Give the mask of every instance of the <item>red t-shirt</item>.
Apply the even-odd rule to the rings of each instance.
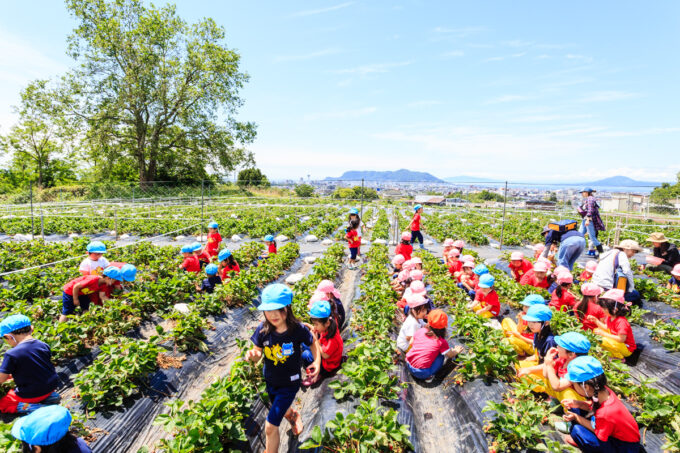
[[[330,357],[326,359],[322,359],[322,367],[327,371],[332,371],[336,369],[340,366],[342,360],[343,346],[343,341],[338,331],[333,338],[328,338],[326,334],[320,336],[319,341],[322,352],[329,355]]]
[[[558,297],[555,289],[552,293],[551,300],[548,305],[558,310],[565,311],[569,311],[578,303],[574,295],[568,291],[563,290],[562,297]]]
[[[498,316],[500,312],[500,305],[498,295],[495,290],[491,290],[487,295],[483,295],[481,291],[477,291],[475,297],[475,301],[482,303],[483,309],[490,305],[490,311],[494,316]]]
[[[115,288],[121,288],[121,284],[119,281],[115,280],[113,285],[109,285],[105,284],[100,287],[100,291],[105,293],[106,297],[110,298]],[[98,292],[91,295],[91,301],[96,305],[102,305],[100,299],[99,301],[99,296]],[[108,265],[120,269],[127,263],[120,262],[112,262]]]
[[[268,253],[271,254],[276,254],[277,252],[276,244],[272,242],[268,246]]]
[[[636,345],[632,329],[629,322],[624,316],[619,316],[613,319],[607,317],[606,323],[607,327],[612,334],[619,335],[626,335],[625,343],[629,351],[632,352],[636,349]]]
[[[395,250],[395,255],[400,254],[404,257],[405,260],[410,260],[412,256],[413,247],[409,244],[404,244],[400,242],[396,247]]]
[[[592,277],[592,274],[589,272],[585,270],[580,274],[579,279],[579,281],[582,283],[588,281],[590,281]]]
[[[549,284],[546,277],[542,281],[538,281],[536,277],[533,269],[528,271],[521,277],[520,282],[521,285],[528,285],[541,288],[548,288]]]
[[[474,289],[477,285],[479,281],[479,279],[477,275],[473,273],[474,274],[468,275],[464,273],[458,277],[459,282],[467,284],[470,288]]]
[[[581,321],[583,325],[583,330],[594,330],[598,326],[593,322],[588,320],[587,317],[590,315],[594,316],[600,320],[605,320],[605,314],[604,310],[600,306],[593,302],[589,302],[586,310],[585,315]],[[578,319],[578,314],[576,310],[576,306],[574,306],[573,310],[575,315]]]
[[[236,262],[234,266],[230,266],[228,265],[221,269],[220,278],[221,276],[222,280],[226,280],[228,278],[227,273],[232,271],[236,273],[237,275],[240,271],[240,268],[238,264]]]
[[[211,261],[211,257],[209,253],[208,253],[204,248],[198,256],[197,254],[197,259],[201,262],[210,263]]]
[[[450,274],[453,275],[457,272],[460,272],[462,269],[462,261],[458,260],[459,261],[450,261],[449,263],[448,269]]]
[[[348,231],[346,235],[346,239],[348,240],[348,244],[349,248],[353,248],[360,247],[361,243],[361,239],[358,235],[358,233],[356,229],[352,229]]]
[[[72,280],[63,286],[63,290],[67,295],[73,296],[73,289],[76,284],[81,285],[80,294],[86,295],[94,293],[98,293],[101,289],[100,288],[99,281],[101,277],[98,275],[85,275]]]
[[[424,327],[417,330],[413,335],[413,343],[411,348],[406,355],[406,359],[411,366],[418,369],[424,369],[429,368],[437,357],[441,354],[447,352],[450,348],[447,341],[443,338],[427,335],[428,329]]]
[[[556,375],[560,378],[566,376],[567,372],[567,359],[556,358],[554,362],[554,368]]]
[[[207,241],[207,251],[210,256],[216,256],[218,253],[219,246],[222,240],[221,234],[217,233],[209,233]]]
[[[626,442],[640,442],[639,428],[634,418],[618,397],[611,389],[607,388],[609,393],[609,397],[600,407],[595,413],[595,434],[600,441],[605,442],[611,437]]]
[[[516,282],[520,282],[523,275],[533,268],[533,264],[527,259],[522,259],[517,267],[514,266],[514,261],[509,261],[509,266],[511,270]]]
[[[181,266],[184,270],[188,272],[199,273],[201,268],[200,263],[197,257],[192,255],[184,259],[184,260]]]
[[[535,335],[533,332],[529,331],[527,324],[527,320],[526,322],[522,317],[524,313],[520,313],[520,315],[518,315],[517,330],[523,337],[533,340]]]
[[[415,213],[413,217],[412,221],[410,225],[410,230],[413,231],[419,231],[420,229],[420,223],[421,217],[419,213]]]

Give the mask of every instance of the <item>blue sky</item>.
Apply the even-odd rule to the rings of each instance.
[[[558,2],[536,1],[343,1],[177,1],[179,13],[190,21],[209,15],[227,29],[227,44],[242,53],[242,67],[252,78],[242,94],[246,101],[239,118],[258,123],[258,138],[252,146],[258,164],[271,178],[339,176],[345,170],[393,170],[404,168],[430,172],[439,177],[469,175],[519,181],[579,181],[621,174],[642,180],[673,181],[680,168],[680,58],[680,2],[586,1]],[[32,2],[4,2],[0,25],[0,126],[5,132],[13,120],[10,105],[16,104],[19,90],[32,78],[55,76],[72,64],[64,52],[66,37],[74,24],[60,1],[43,0]]]

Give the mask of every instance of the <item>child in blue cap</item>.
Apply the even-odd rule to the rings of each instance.
[[[79,270],[82,275],[101,275],[104,269],[110,265],[107,259],[103,257],[107,250],[105,244],[99,241],[93,241],[88,244],[86,249],[88,253],[88,257],[83,260],[80,265]]]
[[[0,401],[0,413],[27,413],[37,409],[46,404],[58,404],[60,400],[59,394],[55,392],[59,382],[55,369],[51,361],[51,351],[48,345],[32,337],[33,330],[30,320],[26,315],[9,315],[0,322],[0,334],[4,340],[11,348],[4,355],[0,370],[0,383],[13,379],[17,387],[8,392]]]
[[[198,259],[201,269],[211,262],[212,258],[207,251],[203,247],[200,242],[196,241],[190,245],[194,255]]]
[[[219,247],[222,241],[222,238],[218,230],[219,226],[220,225],[216,222],[213,221],[208,224],[208,232],[207,241],[205,249],[211,258],[217,256],[218,254]]]
[[[291,425],[293,434],[297,436],[302,432],[303,426],[299,412],[291,407],[301,384],[302,344],[310,347],[314,361],[307,369],[307,376],[315,379],[320,371],[321,359],[319,344],[314,338],[309,329],[297,320],[290,306],[293,299],[293,292],[285,284],[269,284],[261,293],[261,303],[257,308],[264,313],[264,319],[259,325],[251,338],[254,346],[245,355],[246,360],[257,362],[264,356],[264,378],[271,405],[265,425],[266,443],[265,451],[270,453],[279,452],[279,426],[284,416]]]
[[[419,241],[419,245],[422,250],[424,247],[424,240],[421,231],[421,215],[423,211],[422,205],[418,204],[414,206],[414,214],[412,220],[410,224],[411,238],[411,242],[412,246],[416,241]]]
[[[201,292],[205,292],[210,294],[214,292],[215,286],[222,283],[221,277],[217,275],[218,271],[218,266],[212,263],[205,266],[205,272],[207,277],[202,282],[200,286],[196,282],[196,287],[197,291]]]
[[[181,248],[181,253],[183,256],[183,261],[179,268],[185,270],[186,272],[199,273],[201,269],[200,263],[198,259],[194,254],[194,247],[191,245],[186,245]]]
[[[523,315],[525,315],[530,307],[537,304],[541,304],[545,305],[545,301],[543,297],[537,294],[530,294],[525,297],[521,303],[523,307],[517,318],[517,324],[510,318],[504,318],[501,323],[502,328],[506,337],[507,342],[513,346],[519,356],[530,356],[534,354],[533,342],[535,334],[528,328],[527,321],[524,320]]]
[[[585,453],[605,452],[620,453],[636,453],[641,451],[639,427],[632,415],[614,392],[607,385],[607,379],[601,364],[598,360],[590,356],[583,356],[572,360],[567,367],[567,377],[573,384],[575,391],[586,400],[582,401],[570,399],[562,400],[563,405],[571,409],[579,409],[583,415],[572,412],[568,412],[563,415],[564,421],[572,424],[569,435],[564,436],[565,442],[578,448]]]
[[[330,302],[325,300],[315,301],[309,312],[311,319],[311,325],[305,324],[311,331],[314,337],[319,343],[321,359],[321,367],[319,373],[314,377],[308,376],[302,383],[303,386],[311,386],[323,379],[330,376],[340,368],[341,364],[344,345],[335,319],[332,315],[332,310]],[[311,365],[315,361],[310,349],[303,347],[302,359],[305,366]]]
[[[229,249],[223,249],[218,253],[219,271],[220,276],[223,282],[224,281],[231,277],[231,272],[237,275],[240,271],[240,268],[234,257],[232,253]]]
[[[62,288],[62,312],[58,322],[65,322],[68,315],[73,315],[77,306],[84,312],[89,310],[90,304],[93,300],[95,293],[100,301],[105,302],[108,298],[107,293],[110,294],[115,283],[122,281],[121,271],[113,266],[109,266],[103,271],[103,275],[85,275],[72,280],[65,284]]]
[[[262,256],[266,258],[268,255],[273,255],[277,253],[277,245],[274,236],[270,234],[269,234],[264,237],[265,246],[266,244],[267,246],[267,250],[265,254]]]
[[[586,355],[590,352],[591,342],[582,334],[577,332],[567,332],[567,333],[553,337],[557,346],[549,350],[544,359],[544,368],[543,372],[545,384],[545,393],[560,401],[567,399],[572,399],[579,400],[583,399],[573,388],[572,383],[567,376],[567,368],[569,363],[578,357]]]
[[[523,317],[531,331],[535,334],[533,343],[533,347],[535,351],[535,357],[528,359],[519,362],[517,376],[520,378],[525,376],[529,376],[534,380],[541,383],[533,389],[538,392],[545,391],[542,385],[543,375],[543,362],[544,358],[550,349],[556,347],[553,334],[550,325],[553,314],[552,310],[546,305],[538,304],[530,307],[527,312]]]
[[[21,441],[23,452],[38,453],[91,453],[92,451],[84,440],[71,434],[69,430],[72,420],[69,410],[62,406],[55,405],[38,409],[30,414],[17,420],[12,427],[11,432],[12,436]]]
[[[470,304],[471,310],[481,317],[488,319],[499,316],[501,308],[498,295],[494,289],[495,278],[490,274],[486,273],[481,275],[478,284],[478,288],[475,294],[474,300]]]
[[[103,285],[103,291],[107,299],[113,295],[114,290],[123,288],[123,283],[134,282],[136,278],[137,268],[133,265],[128,263],[118,262],[110,262],[109,267],[117,268],[120,272],[120,279],[114,281],[113,285]],[[101,301],[99,301],[99,294],[94,292],[91,296],[92,302],[96,305],[102,305]]]

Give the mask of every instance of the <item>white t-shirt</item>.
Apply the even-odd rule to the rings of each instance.
[[[424,326],[423,320],[419,320],[415,318],[409,314],[404,322],[401,327],[397,340],[397,347],[404,352],[408,349],[410,342],[406,337],[413,337],[414,333],[420,328]]]
[[[103,270],[108,267],[109,263],[107,259],[101,256],[98,260],[94,261],[87,257],[82,261],[80,265],[79,270],[91,274],[102,275]]]

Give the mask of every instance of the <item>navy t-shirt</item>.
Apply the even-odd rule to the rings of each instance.
[[[540,362],[542,363],[543,359],[551,348],[558,347],[554,339],[554,336],[551,330],[549,330],[548,335],[542,338],[538,338],[541,336],[537,333],[534,337],[533,345],[538,354]]]
[[[289,329],[283,333],[272,332],[265,335],[263,331],[263,322],[257,328],[251,339],[255,346],[262,348],[264,359],[264,377],[267,384],[275,387],[299,385],[301,368],[301,344],[312,345],[314,341],[312,334],[304,325],[300,324],[293,329]]]
[[[34,398],[48,394],[56,389],[59,379],[51,360],[51,351],[48,345],[38,340],[25,340],[7,351],[0,366],[0,373],[11,374],[16,385],[16,394],[22,398]]]
[[[331,295],[330,302],[335,304],[338,313],[338,317],[337,321],[338,325],[338,328],[341,329],[345,322],[346,316],[345,310],[341,300],[340,300],[334,296]]]
[[[202,283],[201,290],[204,291],[208,293],[212,293],[213,292],[216,285],[222,283],[221,277],[220,277],[216,275],[214,276],[210,276],[202,281]]]

